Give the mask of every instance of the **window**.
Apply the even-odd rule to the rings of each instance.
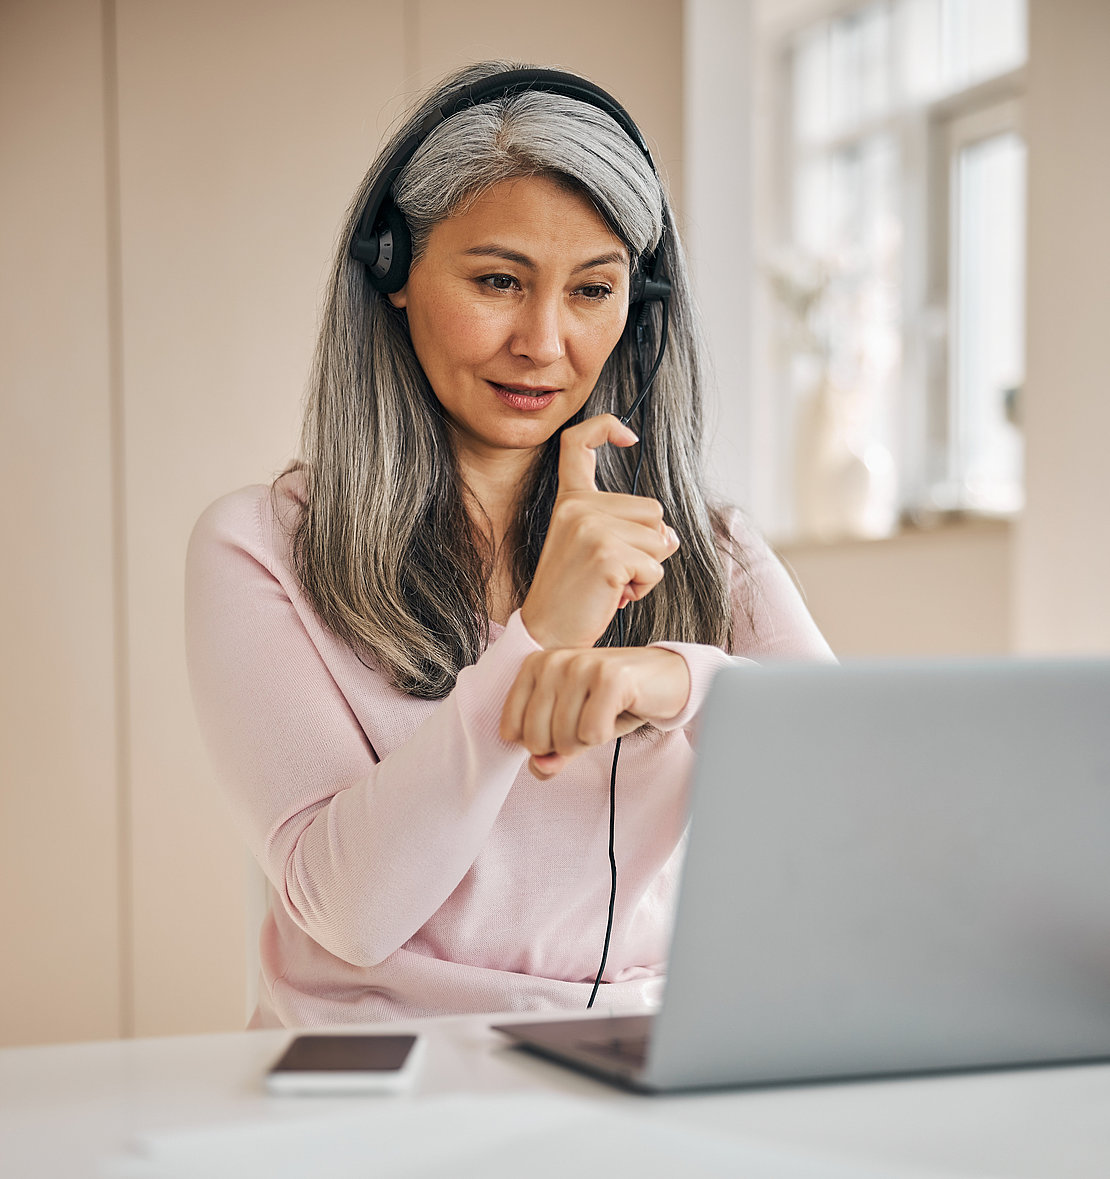
[[[935,407],[939,437],[948,443],[934,449],[929,487],[934,505],[1011,514],[1022,505],[1022,447],[1016,417],[1023,365],[1023,341],[1025,149],[1014,104],[1005,104],[951,120],[948,130],[949,209],[949,375],[945,400]]]
[[[779,345],[767,362],[777,441],[773,451],[782,508],[769,523],[772,531],[816,535],[885,535],[904,519],[955,511],[1009,514],[1021,508],[1022,456],[1018,409],[1023,375],[1025,160],[1020,104],[1026,48],[1025,0],[874,0],[831,15],[814,14],[771,46],[781,66],[775,122],[779,129],[777,223],[761,227],[766,270],[776,305]]]

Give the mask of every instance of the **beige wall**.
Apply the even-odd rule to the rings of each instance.
[[[417,83],[424,85],[464,61],[486,57],[501,57],[564,66],[592,77],[622,101],[644,133],[660,171],[666,178],[675,208],[682,210],[683,6],[681,0],[535,0],[507,4],[502,0],[422,0],[409,5]]]
[[[130,774],[134,1032],[139,1035],[237,1026],[242,1019],[244,859],[194,733],[182,648],[184,546],[193,522],[207,501],[237,485],[271,479],[294,453],[300,398],[309,361],[319,289],[339,216],[384,127],[378,113],[404,85],[403,55],[385,54],[374,71],[365,68],[365,34],[404,43],[400,8],[334,0],[280,6],[261,0],[193,0],[189,4],[120,0],[117,4],[124,410],[125,423],[129,630]]]
[[[1,1043],[116,1035],[120,1029],[122,951],[116,689],[117,644],[113,512],[113,397],[109,340],[109,264],[101,10],[94,0],[45,5],[32,0],[9,0],[0,11],[0,413],[4,461],[0,469],[0,650],[0,849]]]
[[[646,132],[677,189],[681,184],[682,8],[680,0],[478,2],[329,0],[287,5],[258,0],[16,0],[0,7],[0,114],[4,160],[0,287],[3,292],[0,418],[7,454],[3,477],[5,578],[0,885],[4,893],[5,1001],[0,1007],[0,1044],[237,1028],[243,1025],[245,862],[194,731],[182,652],[182,578],[185,544],[194,519],[212,498],[243,483],[269,480],[294,454],[300,405],[327,261],[342,211],[385,130],[419,86],[474,57],[503,56],[564,65],[591,75],[622,98]]]
[[[842,657],[909,655],[933,656],[996,655],[1009,653],[1012,645],[1012,593],[1011,589],[1012,529],[1005,522],[969,521],[933,530],[910,531],[883,541],[848,541],[830,544],[811,543],[783,546],[778,550],[806,592],[809,608],[835,652]]]
[[[1029,95],[1027,105],[1029,169],[1028,371],[1024,410],[1027,440],[1028,506],[1017,532],[1014,571],[1017,647],[1028,652],[1110,653],[1110,466],[1110,384],[1107,346],[1110,303],[1110,6],[1106,0],[1031,0]]]

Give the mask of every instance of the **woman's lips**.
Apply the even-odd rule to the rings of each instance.
[[[558,388],[539,388],[532,391],[529,386],[517,385],[502,385],[492,381],[487,382],[501,401],[517,410],[536,412],[551,404],[560,391]]]

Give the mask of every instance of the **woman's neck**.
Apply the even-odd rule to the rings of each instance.
[[[457,451],[458,470],[465,487],[466,506],[474,528],[488,541],[492,561],[486,595],[490,621],[504,624],[517,605],[513,576],[505,541],[514,527],[522,489],[526,484],[536,457],[533,451],[503,451],[475,462],[474,457]]]
[[[534,451],[503,451],[477,462],[472,456],[459,452],[457,458],[459,474],[467,490],[467,507],[473,524],[490,542],[495,552],[498,552],[516,517],[522,488],[526,483],[536,457]]]

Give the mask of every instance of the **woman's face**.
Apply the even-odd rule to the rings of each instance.
[[[459,214],[436,225],[403,290],[389,297],[395,306],[405,308],[415,352],[441,405],[453,424],[461,459],[479,463],[504,459],[506,451],[529,452],[544,442],[583,406],[622,333],[628,310],[629,253],[586,199],[540,176],[500,182]]]

